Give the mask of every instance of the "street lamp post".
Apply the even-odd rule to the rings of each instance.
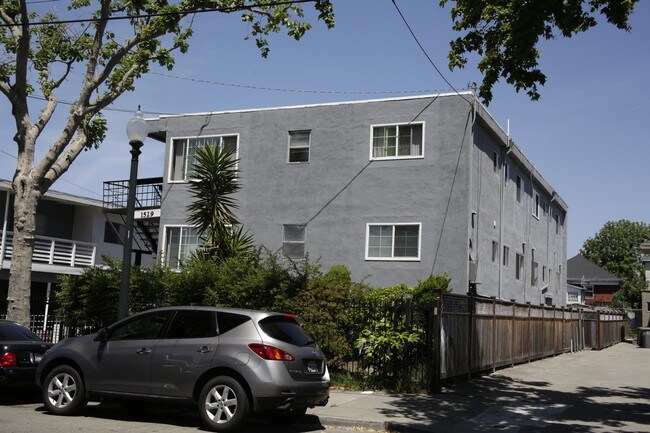
[[[148,132],[148,127],[139,106],[133,117],[127,122],[127,134],[131,148],[130,152],[132,156],[128,191],[126,223],[126,234],[124,242],[122,269],[122,279],[120,287],[120,292],[118,308],[118,319],[122,319],[127,316],[128,306],[128,294],[130,278],[133,234],[137,178],[138,160],[144,140],[147,136]]]

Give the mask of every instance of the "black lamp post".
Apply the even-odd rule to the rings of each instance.
[[[127,134],[131,148],[130,152],[132,156],[128,192],[126,224],[126,234],[123,251],[122,274],[118,310],[118,319],[122,319],[127,316],[128,306],[128,294],[130,278],[133,233],[138,164],[138,160],[143,142],[147,136],[148,132],[148,127],[139,106],[133,117],[127,122]]]

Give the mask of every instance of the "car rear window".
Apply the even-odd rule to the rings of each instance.
[[[0,340],[5,341],[41,341],[41,339],[27,329],[16,323],[4,323],[0,325]]]
[[[306,332],[295,319],[289,316],[271,316],[260,321],[259,324],[263,332],[275,339],[294,345],[303,347],[314,343],[310,336]]]

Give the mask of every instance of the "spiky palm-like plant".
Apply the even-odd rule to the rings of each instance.
[[[239,174],[237,166],[238,161],[235,157],[235,152],[216,145],[207,145],[197,149],[195,162],[191,168],[193,173],[189,188],[194,199],[187,209],[189,213],[188,222],[197,228],[204,243],[204,252],[217,259],[228,257],[253,249],[253,237],[244,233],[241,227],[234,227],[240,224],[233,210],[239,208],[233,195],[240,189]]]

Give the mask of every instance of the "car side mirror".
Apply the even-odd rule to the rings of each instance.
[[[108,329],[106,328],[101,328],[98,332],[96,338],[95,337],[94,341],[108,341]]]

